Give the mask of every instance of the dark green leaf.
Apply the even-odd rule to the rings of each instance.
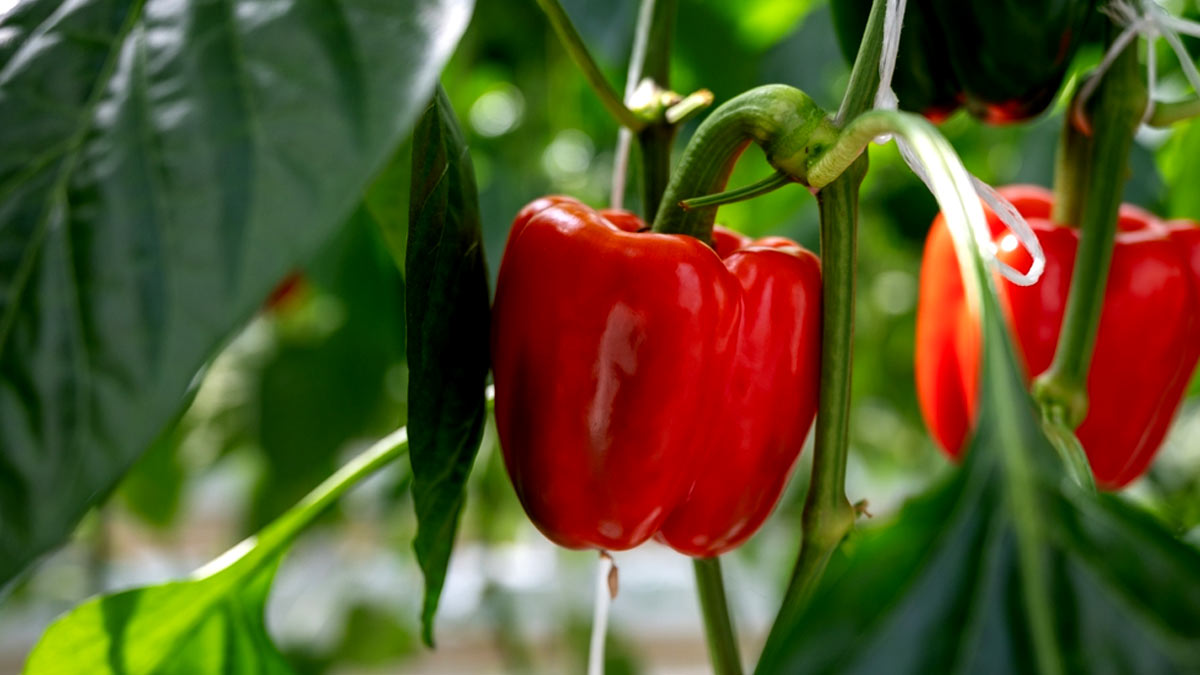
[[[263,624],[263,609],[277,565],[293,539],[342,494],[365,477],[397,458],[406,447],[406,434],[402,428],[372,446],[333,475],[272,524],[219,557],[189,579],[91,598],[51,624],[31,653],[25,675],[59,674],[120,675],[159,675],[165,673],[186,675],[233,675],[284,674],[292,672],[271,641]]]
[[[0,49],[0,431],[0,586],[36,556],[60,542],[90,505],[104,496],[183,404],[184,391],[200,366],[257,307],[277,281],[316,251],[344,221],[374,172],[406,136],[471,14],[471,0],[319,0],[291,3],[135,0],[29,0],[4,16]]]
[[[422,616],[424,641],[433,645],[433,622],[464,500],[464,486],[480,443],[486,411],[484,393],[488,366],[489,304],[486,267],[482,247],[478,202],[472,165],[459,125],[440,87],[416,128],[412,153],[413,163],[406,256],[407,346],[410,377],[408,418],[412,442],[413,498],[419,525],[414,547],[425,577],[426,592]]]
[[[927,494],[909,503],[892,523],[868,529],[850,540],[832,563],[804,615],[763,654],[761,673],[1010,673],[1014,672],[1145,673],[1196,672],[1200,667],[1200,553],[1175,539],[1159,523],[1119,498],[1086,492],[1067,477],[1048,441],[1042,436],[999,319],[999,307],[991,296],[985,300],[985,351],[979,423],[964,467]]]

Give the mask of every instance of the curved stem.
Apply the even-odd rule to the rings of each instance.
[[[712,92],[706,89],[701,89],[690,94],[668,108],[665,112],[665,119],[668,124],[678,125],[688,120],[712,104],[714,99]]]
[[[1090,125],[1095,138],[1073,141],[1077,144],[1090,144],[1091,152],[1071,155],[1058,165],[1061,171],[1086,177],[1056,181],[1056,187],[1064,187],[1064,194],[1056,195],[1080,206],[1077,222],[1080,228],[1080,241],[1057,348],[1050,368],[1035,380],[1033,390],[1035,398],[1044,409],[1058,408],[1068,428],[1077,428],[1087,415],[1087,379],[1104,301],[1124,184],[1134,137],[1144,112],[1147,93],[1138,65],[1136,45],[1132,44],[1122,51],[1106,74],[1094,99]],[[1075,126],[1068,125],[1065,134],[1082,134]],[[1070,147],[1072,142],[1066,140],[1063,147]]]
[[[1156,103],[1153,111],[1146,124],[1153,127],[1166,127],[1177,122],[1193,118],[1200,117],[1200,95],[1187,100],[1167,103],[1160,102]]]
[[[701,125],[687,147],[672,177],[654,220],[654,232],[683,233],[710,243],[716,207],[708,207],[686,210],[680,205],[684,201],[722,191],[739,156],[752,141],[762,146],[770,164],[800,182],[805,182],[808,155],[821,152],[836,136],[836,131],[824,112],[802,91],[783,85],[768,85],[745,92],[717,108]]]
[[[744,201],[767,194],[793,182],[790,176],[781,172],[775,172],[765,178],[745,186],[710,195],[698,197],[683,201],[681,205],[685,210],[689,210],[702,207],[717,206]]]
[[[928,122],[919,116],[894,110],[875,110],[860,115],[844,128],[833,143],[828,146],[823,153],[812,158],[807,171],[810,187],[822,188],[836,180],[856,161],[861,157],[868,146],[878,136],[888,134],[898,134],[910,140],[936,132]]]
[[[372,445],[328,477],[296,504],[261,530],[194,572],[192,578],[202,578],[220,571],[242,560],[252,561],[244,564],[259,565],[276,555],[321,513],[353,486],[407,452],[408,440],[406,427],[401,427]]]
[[[726,603],[722,573],[719,558],[693,558],[693,564],[699,599],[704,620],[706,634],[714,675],[741,675],[742,669],[735,632]]]
[[[545,14],[564,47],[580,69],[592,88],[611,115],[622,125],[635,131],[639,131],[646,126],[645,122],[629,109],[607,80],[592,57],[578,32],[558,0],[537,0],[538,4]]]
[[[858,193],[869,162],[859,148],[835,171],[819,178],[819,184],[827,186],[818,193],[821,228],[821,249],[823,285],[821,374],[812,475],[802,517],[803,532],[799,554],[778,613],[763,649],[764,656],[778,650],[811,598],[834,551],[853,527],[856,514],[845,494],[845,469],[848,450],[854,321]],[[871,108],[879,83],[878,66],[882,44],[886,0],[875,0],[837,117],[838,126],[854,121]],[[816,187],[810,166],[804,171],[809,184]],[[831,152],[828,148],[813,157]]]

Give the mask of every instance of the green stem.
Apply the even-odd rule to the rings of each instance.
[[[1154,127],[1166,127],[1177,122],[1200,117],[1200,96],[1182,101],[1165,103],[1160,102],[1155,103],[1155,107],[1150,117],[1146,121],[1147,125]]]
[[[547,17],[565,49],[579,68],[604,106],[618,123],[635,131],[639,131],[646,126],[645,122],[629,109],[608,81],[591,55],[578,32],[558,0],[536,0]]]
[[[856,58],[852,70],[847,90],[844,94],[836,119],[838,125],[842,126],[862,114],[872,109],[879,86],[879,65],[882,52],[886,4],[885,0],[875,0],[872,6]]]
[[[1001,424],[988,431],[995,439],[994,447],[1000,449],[1005,475],[1003,480],[1015,539],[1019,589],[1018,600],[1024,608],[1037,674],[1056,675],[1063,673],[1062,658],[1055,630],[1052,587],[1048,576],[1046,534],[1037,477],[1025,439],[1015,424]],[[980,274],[979,283],[989,285],[981,295],[983,323],[983,360],[991,366],[990,376],[981,383],[983,399],[993,406],[996,420],[1011,420],[1020,418],[1022,402],[1009,394],[1015,383],[1003,384],[1003,378],[1016,375],[1000,372],[1016,361],[1011,341],[1000,317],[1002,313],[991,277]]]
[[[1054,185],[1054,200],[1051,217],[1055,223],[1081,223],[1084,200],[1087,194],[1089,177],[1088,170],[1094,150],[1093,139],[1076,128],[1071,115],[1067,113],[1064,117],[1063,129],[1060,138],[1055,162]]]
[[[818,194],[820,219],[823,287],[821,375],[812,474],[802,516],[803,536],[798,557],[778,613],[763,650],[764,657],[778,650],[811,598],[834,551],[853,527],[856,512],[845,495],[844,481],[848,450],[854,322],[858,193],[868,165],[867,157],[859,151],[830,178]],[[882,46],[885,0],[875,0],[836,120],[839,127],[852,122],[871,109],[879,84],[878,67]]]
[[[699,599],[704,619],[706,634],[714,675],[741,675],[742,669],[735,632],[727,606],[721,569],[719,558],[693,558],[693,564]]]
[[[215,573],[235,563],[257,565],[273,558],[297,535],[345,492],[365,478],[405,453],[408,448],[407,430],[402,427],[375,443],[323,481],[299,502],[252,537],[234,547],[196,572],[195,577],[202,577]]]
[[[723,191],[738,157],[753,140],[764,149],[769,163],[799,182],[805,182],[808,156],[821,153],[836,136],[836,131],[824,112],[802,91],[783,85],[768,85],[745,92],[717,108],[700,126],[685,150],[671,179],[654,221],[654,232],[683,233],[710,242],[717,207],[706,207],[688,210],[681,207],[681,202]]]
[[[823,278],[823,308],[821,378],[812,474],[802,516],[802,538],[799,554],[781,605],[764,649],[764,654],[776,649],[807,606],[833,553],[852,528],[856,517],[854,508],[845,495],[844,484],[849,431],[855,279],[858,192],[867,164],[864,157],[840,178],[818,193],[821,222],[821,246]]]
[[[678,127],[668,124],[662,123],[649,125],[636,135],[641,155],[642,175],[642,207],[647,218],[656,213],[661,204],[671,176],[671,152]]]
[[[744,201],[767,194],[793,182],[791,177],[781,172],[775,172],[765,178],[749,185],[715,194],[689,199],[681,203],[682,207],[687,210],[703,207],[717,206]]]
[[[1033,389],[1035,398],[1045,410],[1055,410],[1073,430],[1085,419],[1088,406],[1086,384],[1104,301],[1124,184],[1134,137],[1145,109],[1147,94],[1138,63],[1136,45],[1132,44],[1116,59],[1097,90],[1091,112],[1092,139],[1063,142],[1064,147],[1087,143],[1091,145],[1091,153],[1077,153],[1060,162],[1058,167],[1066,174],[1083,174],[1087,179],[1064,178],[1055,182],[1064,192],[1055,196],[1080,205],[1079,219],[1062,221],[1079,224],[1080,240],[1061,331],[1054,359],[1049,369],[1035,380]],[[1075,126],[1068,126],[1067,135],[1082,134]]]
[[[674,125],[681,124],[711,105],[714,99],[713,95],[710,90],[702,89],[690,94],[668,108],[665,112],[665,119],[667,123]]]
[[[627,79],[626,100],[644,79],[652,81],[658,90],[669,91],[669,69],[671,40],[678,0],[642,0]],[[678,127],[663,118],[636,131],[642,158],[643,213],[647,219],[657,211],[671,174],[671,151]]]

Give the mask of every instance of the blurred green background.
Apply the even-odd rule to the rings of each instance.
[[[279,514],[355,451],[404,420],[407,379],[404,361],[403,281],[382,237],[360,212],[302,273],[303,281],[246,327],[204,374],[193,402],[126,479],[112,500],[87,519],[70,546],[45,562],[0,610],[0,672],[15,672],[49,619],[94,592],[183,575]],[[416,639],[421,580],[410,546],[415,527],[405,482],[396,471],[373,478],[302,539],[285,561],[271,600],[269,623],[280,644],[303,672],[561,672],[582,670],[589,625],[594,554],[556,550],[531,528],[516,502],[489,429],[479,456],[438,623],[439,651],[429,652]],[[569,193],[599,207],[608,200],[617,130],[562,49],[532,0],[482,1],[443,81],[468,136],[478,179],[490,273],[495,278],[511,217],[528,201],[548,193]],[[868,499],[877,518],[950,468],[924,431],[915,397],[912,360],[917,276],[925,232],[936,211],[934,201],[888,147],[874,149],[862,199],[852,442],[847,490],[851,500]],[[708,87],[720,103],[753,86],[774,82],[798,86],[827,108],[835,108],[847,78],[825,3],[814,0],[683,0],[677,24],[671,88],[682,93]],[[610,634],[609,673],[708,671],[687,560],[654,543],[616,557],[623,579]],[[810,452],[805,453],[782,503],[759,535],[729,558],[726,574],[736,618],[748,647],[762,641],[790,570]],[[1023,182],[1049,185],[1061,109],[1022,127],[988,128],[960,114],[942,127],[969,169],[993,185]],[[1200,218],[1197,190],[1200,123],[1168,132],[1143,131],[1132,159],[1126,199],[1166,215]],[[1182,536],[1200,540],[1200,379],[1155,467],[1128,495],[1145,502]],[[812,196],[798,186],[721,209],[719,221],[751,235],[782,234],[818,250],[816,207]],[[621,89],[637,10],[635,0],[564,0],[564,5],[617,89]],[[407,150],[402,147],[366,197],[367,211],[407,212]],[[1160,90],[1165,97],[1186,87],[1173,59],[1160,45]],[[731,185],[748,184],[771,170],[753,149],[736,170]],[[1080,58],[1081,67],[1100,59],[1093,48]],[[677,151],[695,127],[695,121],[682,131]]]

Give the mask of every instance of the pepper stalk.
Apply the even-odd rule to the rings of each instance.
[[[1096,340],[1117,229],[1118,213],[1134,138],[1147,106],[1147,90],[1138,67],[1136,42],[1132,42],[1124,48],[1102,80],[1085,119],[1073,114],[1066,117],[1056,169],[1054,221],[1079,225],[1081,236],[1060,335],[1051,367],[1034,381],[1033,393],[1045,416],[1073,430],[1083,422],[1088,408],[1087,379]]]

